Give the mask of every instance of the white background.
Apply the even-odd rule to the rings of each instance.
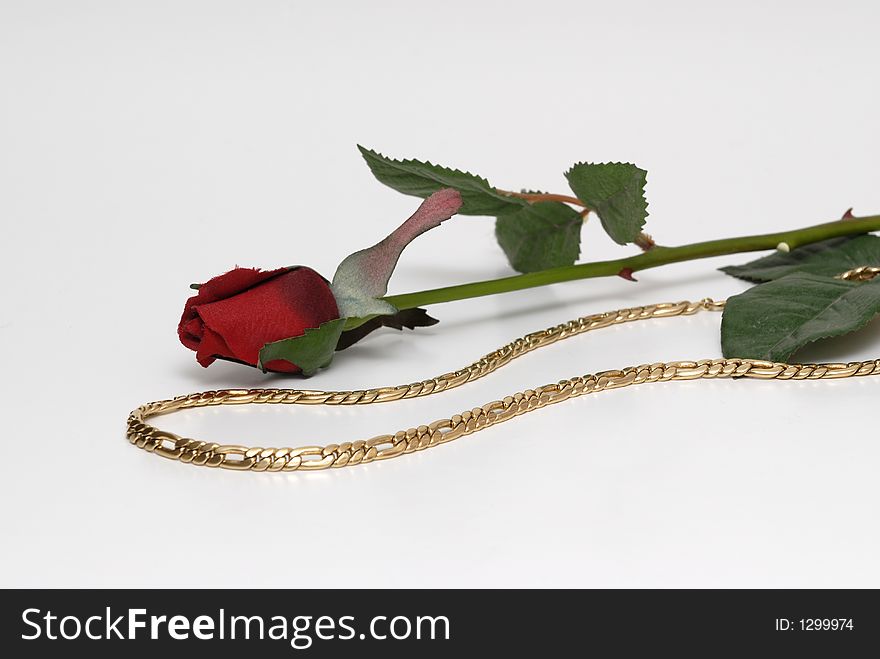
[[[701,381],[648,386],[577,399],[442,447],[389,462],[312,474],[256,474],[194,468],[133,449],[123,437],[127,412],[145,401],[211,388],[273,386],[342,389],[415,381],[462,365],[518,335],[584,314],[651,302],[733,294],[745,286],[714,269],[752,256],[736,256],[643,271],[638,284],[605,278],[432,307],[442,324],[416,333],[385,330],[339,356],[331,369],[304,383],[223,362],[202,370],[174,333],[189,286],[238,264],[268,268],[303,262],[329,277],[342,257],[383,237],[419,204],[375,182],[354,146],[359,142],[397,157],[418,157],[479,172],[500,187],[567,190],[561,173],[576,161],[634,161],[649,171],[650,231],[664,245],[789,228],[835,219],[850,205],[861,215],[880,212],[877,5],[873,2],[445,2],[0,2],[0,155],[2,418],[0,586],[880,586],[876,413],[880,378],[834,382]],[[168,430],[224,443],[288,446],[365,438],[441,418],[527,387],[597,370],[653,361],[719,356],[718,314],[608,329],[540,351],[477,383],[427,399],[356,409],[282,407],[194,410],[159,421]],[[390,287],[392,294],[511,274],[487,218],[459,217],[419,239],[404,255]],[[880,328],[876,323],[857,336],[801,353],[805,360],[861,359],[880,355]],[[593,219],[584,230],[583,258],[600,259],[632,252],[610,243]]]

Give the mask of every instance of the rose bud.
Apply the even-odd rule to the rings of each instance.
[[[326,280],[307,266],[265,271],[246,268],[236,268],[199,286],[198,294],[188,299],[178,327],[178,335],[183,345],[195,351],[197,361],[206,368],[218,358],[257,366],[260,351],[265,344],[303,334],[307,328],[312,328],[339,317],[336,301]],[[265,370],[292,373],[299,373],[301,368],[285,360],[274,360],[262,365]]]
[[[415,238],[450,218],[462,206],[461,193],[449,188],[436,191],[423,201],[414,214],[382,241],[373,246],[346,257],[337,269],[332,284],[308,267],[284,268],[265,272],[257,269],[238,268],[210,280],[199,287],[198,294],[188,299],[178,327],[178,335],[183,344],[196,352],[197,361],[206,368],[218,358],[258,367],[263,370],[310,375],[329,364],[335,350],[343,349],[378,327],[413,328],[437,323],[421,309],[398,309],[383,299],[389,279],[404,248]],[[346,320],[355,317],[364,321],[352,329],[352,334],[345,335]]]

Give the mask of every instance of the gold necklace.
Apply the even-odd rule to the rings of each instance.
[[[196,393],[142,405],[129,415],[126,434],[131,443],[157,455],[191,464],[237,470],[288,472],[350,466],[383,460],[441,445],[535,410],[582,395],[646,383],[713,378],[748,378],[790,380],[836,379],[880,374],[880,359],[851,363],[791,364],[749,359],[719,359],[654,363],[589,374],[530,389],[432,423],[365,440],[295,448],[270,448],[224,445],[179,436],[146,423],[148,418],[188,408],[240,404],[361,405],[432,395],[481,378],[526,353],[585,332],[629,322],[723,310],[725,302],[707,298],[697,302],[660,303],[585,316],[517,339],[461,369],[412,384],[348,391],[327,391],[288,389],[231,389]],[[837,276],[842,279],[864,281],[880,274],[880,267],[859,267]]]

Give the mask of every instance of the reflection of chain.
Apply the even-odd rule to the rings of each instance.
[[[278,471],[315,470],[359,464],[390,458],[436,446],[470,434],[528,412],[581,395],[643,383],[709,378],[826,379],[880,374],[880,360],[829,364],[787,364],[748,359],[721,359],[684,362],[657,363],[586,375],[524,391],[433,423],[366,440],[296,448],[266,448],[219,444],[186,438],[156,428],[146,423],[147,418],[183,409],[206,406],[257,403],[316,405],[362,405],[426,396],[456,387],[489,374],[525,353],[581,333],[626,322],[691,314],[704,310],[721,311],[725,304],[707,298],[699,302],[662,303],[587,316],[517,339],[462,369],[412,384],[352,391],[325,391],[285,389],[221,390],[197,393],[144,405],[133,411],[128,420],[127,437],[136,446],[165,457],[193,464],[239,470]],[[860,267],[841,274],[842,279],[864,281],[880,274],[880,268]]]
[[[836,276],[836,278],[851,281],[865,282],[872,279],[880,273],[880,267],[870,266],[860,266]]]

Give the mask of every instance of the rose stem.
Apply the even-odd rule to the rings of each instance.
[[[382,298],[401,310],[427,305],[508,292],[573,280],[616,275],[625,269],[635,272],[668,264],[722,255],[775,249],[780,243],[786,243],[790,249],[831,238],[865,233],[880,230],[880,214],[866,217],[832,221],[791,231],[731,238],[695,243],[673,247],[656,246],[644,253],[620,259],[579,264],[501,278],[390,296]],[[350,319],[350,326],[358,326],[364,319]]]
[[[574,205],[585,209],[589,212],[586,205],[579,199],[575,197],[565,195],[548,193],[522,193],[504,190],[496,188],[496,192],[506,196],[515,197],[534,203],[534,202],[555,201]]]

